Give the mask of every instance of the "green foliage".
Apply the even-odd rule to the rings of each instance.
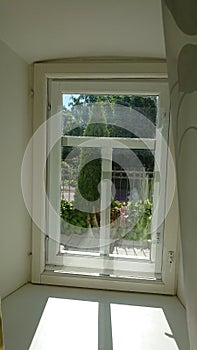
[[[127,229],[130,225],[133,229],[126,233],[127,234],[123,237],[126,239],[140,240],[149,239],[151,238],[151,230],[152,208],[152,204],[149,199],[143,200],[145,201],[139,200],[138,202],[134,203],[132,201],[128,203],[127,208],[127,213],[128,217],[127,222]]]
[[[63,161],[61,163],[61,167],[63,175],[64,183],[64,185],[73,186],[74,188],[77,184],[77,182],[75,178],[75,174],[74,171],[76,167],[76,161],[73,161],[72,159],[72,163],[70,162],[71,164],[68,163],[68,159],[67,162]]]
[[[133,133],[127,130],[127,125],[122,127],[114,125],[117,121],[121,122],[121,118],[127,120],[127,113],[133,109],[144,115],[155,124],[157,111],[157,97],[114,95],[81,95],[77,97],[73,96],[71,103],[70,102],[71,111],[65,108],[65,117],[63,133],[69,135],[79,135],[101,137],[105,136],[118,137],[136,137]],[[81,227],[94,227],[100,224],[100,216],[96,208],[92,208],[94,212],[92,215],[81,212],[73,207],[76,203],[80,204],[80,197],[79,193],[90,203],[99,199],[100,195],[98,187],[101,180],[101,154],[99,148],[82,148],[80,155],[80,160],[78,182],[78,187],[75,192],[74,204],[65,201],[61,203],[61,216],[64,220],[63,225],[62,232],[72,233],[68,228],[69,223],[77,228],[73,228],[73,233],[82,233]],[[152,204],[148,199],[136,203],[130,202],[127,204],[123,204],[118,201],[112,202],[111,209],[111,226],[116,232],[116,236],[126,239],[131,239],[138,240],[147,239],[151,237],[150,229],[152,210]],[[140,160],[145,169],[153,172],[154,164],[154,157],[149,150],[135,150],[136,155]],[[69,151],[73,149],[65,146],[62,150],[62,159],[65,159]],[[148,179],[150,188],[153,182],[152,178]],[[118,167],[113,161],[113,168]],[[128,107],[122,109],[121,106]],[[124,158],[127,156],[125,151]],[[129,230],[130,226],[133,229]]]
[[[75,233],[73,234],[79,234],[83,233],[83,229],[89,227],[88,214],[80,211],[75,208],[74,209],[73,203],[65,200],[61,200],[60,211],[60,215],[63,220],[62,222],[61,231],[62,233],[66,233],[68,235]]]
[[[70,105],[71,109],[70,111],[65,108],[64,129],[63,133],[65,134],[79,136],[83,135],[85,128],[92,113],[95,104],[102,104],[103,111],[105,112],[110,137],[127,137],[132,138],[137,136],[133,132],[129,131],[129,119],[128,117],[131,110],[135,110],[145,116],[156,126],[157,106],[157,97],[155,96],[110,95],[86,95],[82,94],[77,97],[72,96]],[[133,150],[146,170],[152,171],[154,167],[154,158],[150,150]],[[140,122],[139,125],[132,125],[132,129],[135,133],[135,130],[141,133],[143,129],[143,127]],[[151,135],[147,137],[155,137],[154,128],[150,128],[150,130],[144,130],[145,134]],[[69,152],[69,147],[63,149],[62,156],[64,160]]]
[[[75,193],[75,203],[80,203],[80,193],[83,198],[90,202],[96,201],[100,196],[98,188],[99,184],[101,180],[101,152],[99,148],[94,148],[84,148],[81,150],[79,171],[78,180],[78,188]],[[92,114],[84,132],[84,136],[91,136],[100,137],[109,136],[109,132],[107,126],[102,105],[100,104],[95,104],[92,110]]]
[[[73,95],[71,104],[73,111],[75,106],[89,106],[89,111],[91,114],[91,109],[90,105],[93,104],[102,102],[104,106],[109,106],[109,104],[113,105],[122,106],[128,107],[134,109],[144,115],[156,125],[157,105],[157,96],[145,96],[123,95],[86,95],[82,94],[76,98]],[[112,109],[112,114],[114,111]],[[87,110],[88,112],[88,107]]]
[[[122,238],[128,240],[144,240],[151,239],[151,229],[152,207],[152,203],[147,199],[143,201],[141,200],[135,203],[131,201],[127,203],[122,203],[118,201],[113,201],[111,204],[111,210],[110,214],[111,220],[111,226],[113,238]],[[84,232],[83,229],[91,226],[95,228],[95,224],[91,220],[91,216],[74,208],[73,203],[62,199],[61,204],[61,217],[64,221],[62,223],[62,233],[70,234],[74,233],[76,234],[80,234]],[[96,213],[98,223],[100,220],[100,213]],[[69,224],[74,225],[69,227]],[[130,226],[133,229],[129,230]],[[121,217],[123,213],[123,217]]]
[[[113,225],[113,221],[114,222],[120,217],[121,211],[121,207],[122,205],[120,201],[116,200],[117,201],[112,201],[111,205],[111,209],[110,216],[111,222]]]
[[[156,105],[156,97],[150,96],[152,97],[138,96],[133,96],[132,103],[132,108],[133,108],[143,114],[150,120],[151,120],[154,125],[156,125],[157,106]]]

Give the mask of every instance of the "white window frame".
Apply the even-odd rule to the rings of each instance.
[[[178,230],[177,213],[177,201],[176,197],[165,221],[165,228],[164,237],[167,237],[163,246],[163,256],[162,281],[126,280],[122,279],[121,282],[117,279],[88,277],[86,276],[66,275],[59,273],[49,272],[45,272],[45,241],[46,237],[35,224],[33,224],[32,241],[32,282],[39,283],[63,285],[109,289],[115,289],[129,291],[139,291],[155,293],[174,294],[176,291],[176,264],[170,262],[170,255],[173,251],[174,262],[176,257],[177,235]],[[72,62],[68,60],[66,63],[38,63],[34,65],[34,132],[46,120],[48,103],[47,98],[47,78],[70,79],[148,79],[167,79],[166,66],[165,62],[161,61],[151,62],[142,62],[138,63],[131,60],[107,60],[83,61],[77,60]],[[37,192],[40,185],[40,190],[43,184],[39,183],[39,173],[35,166],[33,169],[33,194],[36,187]],[[41,159],[45,160],[46,146],[46,138],[44,138],[39,146],[39,152]],[[40,209],[40,215],[45,221],[46,213],[46,204],[44,198],[41,198]],[[166,188],[167,196],[170,182],[170,173],[169,164],[167,164]],[[37,151],[37,145],[33,145],[33,161]],[[34,202],[34,195],[33,197],[33,211],[37,211],[37,206]],[[171,147],[172,141],[172,137],[170,132],[169,146]],[[168,113],[168,105],[163,113]]]
[[[120,80],[111,81],[106,79],[99,82],[93,79],[89,80],[80,80],[80,83],[74,79],[65,81],[61,80],[49,81],[49,104],[50,106],[49,117],[54,115],[62,109],[62,95],[70,92],[90,94],[108,94],[117,92],[121,94],[142,95],[150,94],[159,96],[158,114],[160,118],[157,122],[162,124],[160,119],[164,117],[164,106],[167,105],[166,96],[166,82],[153,82],[145,80],[141,81],[130,80],[126,81]],[[144,138],[131,139],[115,138],[117,144],[123,144],[130,149],[143,149],[148,148],[155,152],[155,169],[158,173],[159,168],[165,175],[166,171],[166,159],[167,145],[163,137],[161,140],[159,133],[157,139],[150,139]],[[55,238],[49,240],[47,256],[50,265],[55,265],[70,266],[72,258],[72,263],[77,267],[79,263],[74,264],[74,257],[64,256],[58,254],[59,250],[60,232],[60,220],[54,216],[52,220],[49,215],[47,222],[49,222],[48,228],[49,236]],[[58,213],[59,210],[60,196],[58,196],[60,185],[60,172],[61,146],[60,142],[55,147],[50,155],[51,171],[49,165],[48,170],[49,175],[48,190],[48,194],[52,201],[53,206]],[[158,227],[157,231],[153,231],[151,243],[151,266],[147,267],[147,262],[142,262],[138,265],[140,269],[139,273],[147,271],[159,276],[161,274],[163,242],[163,233],[162,227]],[[64,145],[76,146],[85,142],[91,143],[91,137],[82,137],[64,136],[62,139]],[[165,197],[158,194],[165,191],[165,176],[163,176],[154,187],[153,206],[156,206],[159,197]],[[98,145],[94,137],[92,143],[92,147],[100,146],[105,144],[103,151],[108,152],[113,142],[113,138],[102,139],[98,139]],[[99,259],[83,258],[83,268],[91,266],[95,268],[101,268],[103,264]],[[153,225],[157,227],[158,215],[163,216],[164,206],[160,204],[158,214],[155,216]],[[106,226],[103,222],[103,229],[100,233],[101,240],[106,240],[107,235]],[[49,142],[60,126],[57,124],[57,129],[49,130]],[[165,203],[165,198],[161,198],[160,202]],[[105,246],[106,253],[109,245]],[[129,270],[129,266],[125,266],[126,270]],[[57,165],[57,159],[59,159],[59,165]],[[108,261],[109,267],[112,263]],[[166,123],[166,127],[168,128],[168,123]],[[168,135],[168,129],[165,131]],[[163,155],[161,160],[160,154]],[[51,174],[53,179],[50,180]],[[77,258],[79,262],[82,262]],[[155,263],[153,268],[153,262]]]

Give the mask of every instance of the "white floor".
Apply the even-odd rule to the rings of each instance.
[[[156,295],[104,291],[48,286],[41,286],[28,284],[2,301],[4,333],[6,346],[6,350],[79,350],[151,350],[189,350],[185,313],[185,309],[176,297]]]

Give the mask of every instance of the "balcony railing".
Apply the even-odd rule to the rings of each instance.
[[[143,201],[147,199],[152,203],[154,173],[151,171],[146,171],[141,168],[136,168],[128,171],[112,169],[112,180],[115,190],[115,194],[114,199],[122,203],[127,203],[131,201],[135,203],[141,200]],[[146,239],[139,241],[140,240],[127,239],[121,238],[113,241],[110,247],[111,254],[121,256],[137,258],[150,259],[151,249],[150,241]],[[74,161],[75,166],[73,166],[73,159],[71,164],[63,162],[61,170],[61,199],[72,202],[74,200],[75,190],[77,185],[78,173],[78,169]],[[69,235],[61,234],[61,252],[63,253],[67,251],[83,250],[83,240],[87,236],[73,234]],[[94,241],[98,240],[99,243],[99,237],[94,237]],[[93,251],[95,251],[94,247]]]
[[[128,201],[132,201],[136,202],[141,199],[142,200],[149,199],[152,203],[153,187],[153,177],[154,173],[151,171],[146,171],[143,169],[137,168],[139,169],[133,169],[128,171],[112,169],[112,182],[115,188],[114,199],[123,202],[127,203]],[[78,175],[78,169],[68,164],[63,162],[63,165],[61,169],[61,199],[72,201],[74,200],[75,188],[76,190]]]

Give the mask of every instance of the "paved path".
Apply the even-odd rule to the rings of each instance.
[[[114,255],[132,257],[142,258],[149,259],[150,257],[150,241],[135,241],[119,239],[110,239],[103,242],[103,246],[110,245],[110,253]],[[95,252],[99,252],[100,248],[102,244],[99,237],[89,237],[87,234],[81,235],[74,234],[70,235],[61,234],[61,253],[66,252],[67,250]]]

